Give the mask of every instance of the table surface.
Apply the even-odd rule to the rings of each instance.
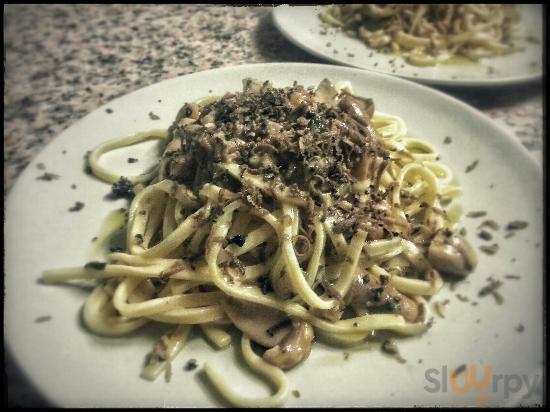
[[[166,79],[214,68],[251,63],[278,62],[296,62],[327,63],[294,46],[277,31],[271,19],[271,8],[191,5],[7,5],[4,9],[5,82],[4,103],[4,195],[8,194],[20,173],[39,152],[62,131],[82,117],[115,98]],[[541,82],[501,88],[481,89],[437,88],[474,106],[507,129],[542,163],[543,156],[543,86]],[[44,401],[29,386],[8,355],[6,359],[9,404],[15,406],[31,406],[44,405]]]

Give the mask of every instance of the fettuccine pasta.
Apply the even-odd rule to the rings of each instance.
[[[320,12],[320,18],[329,25],[342,28],[348,35],[362,40],[371,48],[403,55],[409,63],[420,66],[430,66],[455,61],[457,56],[473,61],[486,57],[510,53],[520,50],[513,42],[513,31],[520,18],[515,6],[510,4],[348,4],[327,6]]]

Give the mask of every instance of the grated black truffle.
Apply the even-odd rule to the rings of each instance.
[[[118,181],[113,184],[111,191],[108,196],[109,198],[114,199],[124,198],[128,199],[132,199],[135,195],[133,189],[133,185],[126,177],[121,177]]]

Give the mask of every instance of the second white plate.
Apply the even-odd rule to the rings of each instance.
[[[422,67],[410,65],[401,57],[382,53],[368,47],[360,40],[351,38],[337,28],[326,29],[327,25],[320,20],[319,14],[324,6],[279,6],[273,10],[274,22],[281,32],[294,44],[315,55],[333,62],[397,76],[429,84],[459,86],[486,86],[507,85],[536,80],[542,76],[542,17],[543,13],[541,5],[518,5],[521,15],[521,21],[517,36],[524,39],[530,36],[539,41],[532,42],[522,41],[523,50],[512,54],[481,59],[479,63]]]

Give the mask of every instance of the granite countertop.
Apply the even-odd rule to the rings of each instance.
[[[203,70],[240,64],[284,61],[326,63],[294,46],[277,31],[271,19],[271,8],[192,5],[125,5],[9,5],[4,8],[5,81],[4,104],[4,194],[8,193],[19,174],[38,153],[58,134],[82,117],[115,98],[159,81]],[[502,88],[475,90],[438,88],[478,108],[510,131],[542,163],[543,133],[542,87],[540,83]],[[28,386],[8,356],[7,365],[10,405],[43,405],[44,401]]]

